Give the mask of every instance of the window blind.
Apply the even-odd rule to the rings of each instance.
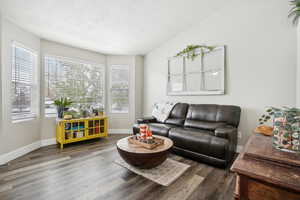
[[[82,106],[88,107],[90,106],[99,108],[100,107],[104,108],[105,103],[104,102],[105,81],[104,78],[104,65],[98,64],[92,64],[71,59],[55,57],[56,56],[45,56],[45,115],[56,115],[56,108],[54,104],[54,100],[61,97],[66,97],[70,98],[73,102],[72,107],[78,108]]]
[[[111,68],[110,75],[111,73],[110,80],[110,109],[111,113],[128,113],[129,109],[129,69],[128,65],[112,65]]]
[[[12,48],[12,78],[11,82],[12,88],[11,92],[12,106],[12,118],[15,119],[33,118],[36,114],[36,109],[33,102],[35,97],[34,76],[37,60],[37,54],[30,50],[16,43],[13,43]]]

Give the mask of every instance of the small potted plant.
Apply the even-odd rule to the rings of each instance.
[[[57,108],[58,118],[63,118],[63,115],[64,111],[67,111],[69,106],[73,103],[70,99],[65,97],[66,98],[62,97],[60,98],[55,100],[54,103],[55,104]]]
[[[293,152],[300,152],[300,109],[296,108],[291,108],[287,107],[279,108],[271,107],[266,110],[266,114],[263,114],[259,119],[260,124],[263,124],[273,118],[273,147],[283,150]]]

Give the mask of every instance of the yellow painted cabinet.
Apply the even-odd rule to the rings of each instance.
[[[108,132],[107,123],[107,119],[106,115],[101,117],[85,118],[80,119],[64,120],[58,120],[56,126],[56,137],[57,143],[59,143],[61,148],[63,148],[64,143],[65,144],[96,138],[107,137],[108,135],[107,130]]]

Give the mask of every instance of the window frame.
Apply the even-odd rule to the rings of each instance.
[[[113,114],[124,115],[128,115],[130,112],[131,103],[130,102],[130,83],[131,85],[130,76],[130,66],[127,64],[112,64],[110,65],[109,66],[109,81],[108,94],[109,92],[108,99],[108,107],[109,113]],[[126,67],[126,68],[128,75],[128,110],[127,112],[123,112],[113,111],[112,108],[112,96],[111,92],[112,88],[112,68],[116,66],[119,67]]]
[[[46,57],[50,57],[60,60],[58,59],[73,63],[80,64],[94,65],[99,67],[102,68],[103,72],[102,74],[103,82],[103,100],[104,110],[106,110],[106,74],[106,67],[105,63],[98,63],[81,59],[68,57],[54,55],[52,54],[44,54],[43,57],[43,71],[42,75],[43,81],[43,94],[42,107],[44,114],[43,114],[45,118],[53,118],[57,117],[57,113],[46,113],[45,101],[46,97],[45,84],[47,80],[46,81],[45,75],[46,69],[45,71],[46,65]]]
[[[14,41],[15,40],[11,41],[11,67],[9,72],[10,76],[10,106],[10,110],[9,112],[11,117],[10,118],[13,124],[18,122],[34,120],[34,119],[38,118],[40,109],[40,105],[39,80],[39,51],[36,50],[25,45],[20,42]],[[13,114],[12,109],[13,108],[12,101],[12,97],[13,93],[12,92],[13,72],[13,68],[15,68],[16,60],[15,49],[17,48],[21,48],[33,55],[34,59],[34,64],[32,70],[32,76],[31,91],[32,89],[31,96],[31,113],[27,114]]]

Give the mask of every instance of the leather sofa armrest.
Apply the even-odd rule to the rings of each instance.
[[[152,117],[145,117],[143,118],[137,119],[137,123],[139,124],[148,123],[153,123],[157,122],[156,118]]]
[[[225,127],[220,127],[216,129],[215,130],[215,136],[218,137],[224,138],[226,139],[230,139],[233,135],[233,137],[236,136],[237,136],[237,128],[236,128],[232,126],[223,126]]]
[[[229,125],[228,126],[222,127],[215,129],[215,136],[218,137],[224,138],[228,140],[229,144],[228,149],[226,155],[226,160],[227,164],[231,163],[235,156],[236,150],[237,149],[238,135],[237,128]]]

